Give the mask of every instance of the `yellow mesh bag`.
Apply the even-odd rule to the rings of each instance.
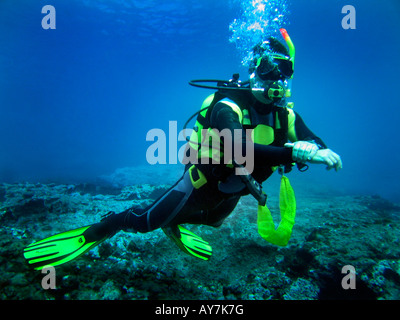
[[[257,218],[258,231],[262,238],[275,245],[282,246],[286,246],[289,241],[295,221],[296,207],[296,202],[293,189],[290,184],[289,179],[285,176],[281,177],[279,204],[281,220],[276,230],[275,225],[270,211],[267,206],[258,206],[258,220]]]

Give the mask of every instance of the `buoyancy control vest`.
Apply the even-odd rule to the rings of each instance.
[[[211,123],[210,118],[214,107],[219,101],[228,106],[238,115],[239,121],[242,125],[244,129],[251,129],[251,141],[256,144],[278,146],[282,147],[288,140],[297,141],[294,125],[295,121],[295,114],[291,107],[279,107],[271,106],[271,111],[265,114],[258,113],[253,106],[255,102],[249,91],[236,91],[220,90],[206,97],[203,103],[197,117],[189,143],[190,147],[197,151],[197,159],[204,163],[204,159],[212,159],[213,163],[220,163],[223,156],[223,147],[221,139],[221,132],[211,127]],[[273,170],[277,169],[274,166]]]

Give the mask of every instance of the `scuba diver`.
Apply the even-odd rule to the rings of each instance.
[[[196,124],[186,146],[185,158],[187,162],[183,175],[176,183],[151,205],[144,209],[132,207],[118,214],[110,212],[98,223],[62,233],[31,244],[24,249],[24,256],[32,267],[39,270],[47,266],[56,266],[67,262],[81,255],[120,231],[145,233],[160,228],[176,243],[181,250],[197,258],[208,260],[212,254],[212,249],[208,242],[183,227],[182,224],[198,224],[219,227],[232,212],[241,197],[250,194],[254,196],[258,202],[258,231],[264,239],[274,244],[283,246],[288,243],[293,227],[296,207],[293,189],[285,175],[295,164],[302,172],[311,163],[325,164],[329,170],[333,168],[337,171],[342,168],[341,157],[328,148],[326,144],[307,127],[299,114],[293,110],[293,104],[287,101],[291,94],[290,85],[294,70],[295,47],[285,29],[280,29],[281,33],[286,43],[287,47],[274,36],[253,48],[253,59],[249,68],[250,80],[242,83],[236,74],[230,81],[218,81],[217,86],[202,85],[201,82],[209,82],[218,80],[192,80],[191,85],[218,89],[206,99],[197,115]],[[266,205],[266,196],[260,185],[277,170],[282,174],[280,194],[281,221],[277,229]],[[233,155],[240,154],[253,163],[250,171]],[[226,130],[239,139],[229,139],[217,133]],[[216,135],[217,147],[209,148],[209,140]],[[222,154],[226,147],[234,152]],[[226,156],[221,164],[222,155]]]

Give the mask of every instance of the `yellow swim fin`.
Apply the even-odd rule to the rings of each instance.
[[[82,227],[55,235],[31,244],[24,249],[24,256],[30,266],[37,270],[40,270],[47,266],[57,266],[70,261],[82,255],[109,237],[105,234],[93,232],[93,229],[100,224],[93,225]]]
[[[164,233],[173,240],[182,251],[190,255],[203,260],[209,260],[212,254],[212,247],[205,240],[179,225],[172,227],[167,227],[163,228]]]

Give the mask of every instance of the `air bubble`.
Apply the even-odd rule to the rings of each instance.
[[[287,0],[242,0],[240,3],[242,9],[242,13],[241,17],[233,20],[230,25],[229,28],[232,34],[229,40],[230,42],[235,44],[242,62],[243,66],[248,67],[253,58],[252,51],[257,44],[272,36],[279,37],[279,29],[285,27],[288,23],[288,13],[289,15]]]

